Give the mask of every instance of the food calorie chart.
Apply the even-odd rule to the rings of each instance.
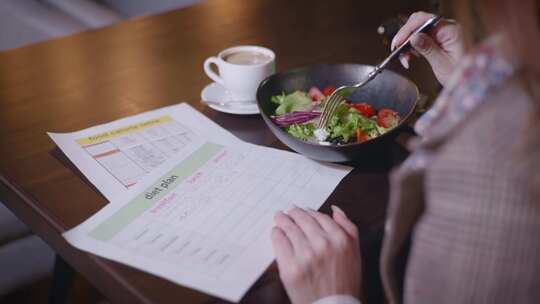
[[[173,166],[166,163],[175,156],[182,155],[195,139],[205,138],[214,142],[226,144],[234,144],[242,141],[212,121],[186,103],[182,103],[138,114],[71,133],[47,133],[57,145],[98,190],[110,201],[116,201],[125,195],[150,173],[161,166]]]
[[[179,152],[192,141],[195,134],[189,129],[167,115],[90,136],[77,139],[76,142],[101,166],[106,170],[120,183],[127,188],[134,185],[149,172],[163,163],[168,159]]]

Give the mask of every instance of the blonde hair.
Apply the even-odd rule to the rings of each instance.
[[[490,35],[497,33],[505,34],[507,43],[505,50],[519,66],[519,76],[535,104],[538,113],[536,117],[540,116],[540,0],[455,0],[453,4],[453,10],[456,17],[462,25],[465,45],[469,49]]]

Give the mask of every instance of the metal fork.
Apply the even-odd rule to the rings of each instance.
[[[385,59],[372,70],[362,82],[351,86],[342,86],[335,90],[327,99],[323,107],[322,113],[318,122],[316,133],[320,134],[326,132],[327,124],[339,105],[343,102],[345,98],[351,94],[356,90],[364,86],[376,77],[387,66],[390,61],[399,56],[402,52],[410,47],[410,40],[413,35],[420,32],[427,32],[442,19],[440,16],[436,16],[429,19],[410,35],[405,42],[404,42],[398,47]]]

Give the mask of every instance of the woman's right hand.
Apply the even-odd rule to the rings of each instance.
[[[457,63],[463,54],[463,46],[460,27],[454,20],[442,19],[431,31],[429,34],[419,33],[411,37],[411,44],[415,51],[425,57],[430,64],[439,82],[444,86]],[[391,44],[392,50],[403,42],[420,26],[435,15],[423,12],[416,12],[411,15],[406,23],[394,37]],[[410,55],[406,55],[401,58],[402,63],[407,69]]]

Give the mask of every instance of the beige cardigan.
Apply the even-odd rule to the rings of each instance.
[[[538,194],[539,183],[533,184],[540,174],[540,126],[532,130],[528,122],[532,112],[532,104],[523,87],[513,79],[487,96],[488,100],[480,105],[455,127],[413,144],[413,152],[421,150],[435,153],[425,169],[419,170],[403,167],[396,170],[391,177],[391,194],[381,260],[381,271],[386,294],[391,303],[437,304],[490,303],[540,303],[540,200]],[[398,275],[398,257],[405,252],[407,240],[413,236],[404,279]]]
[[[512,75],[512,69],[506,64],[507,78],[501,77],[505,62],[490,46],[495,46],[500,40],[495,36],[458,68],[448,89],[443,92],[434,107],[441,115],[430,115],[438,119],[424,119],[422,138],[411,142],[411,156],[426,155],[430,157],[411,157],[391,175],[391,192],[381,258],[381,273],[386,294],[390,303],[434,304],[453,304],[540,303],[540,124],[531,124],[533,103],[523,86]],[[412,240],[405,271],[405,278],[399,276],[400,260],[408,248],[408,240]],[[483,84],[487,88],[482,95],[478,93]],[[476,96],[477,103],[471,102],[471,96]],[[471,72],[471,66],[480,67]],[[464,104],[467,111],[451,111],[463,109]]]

